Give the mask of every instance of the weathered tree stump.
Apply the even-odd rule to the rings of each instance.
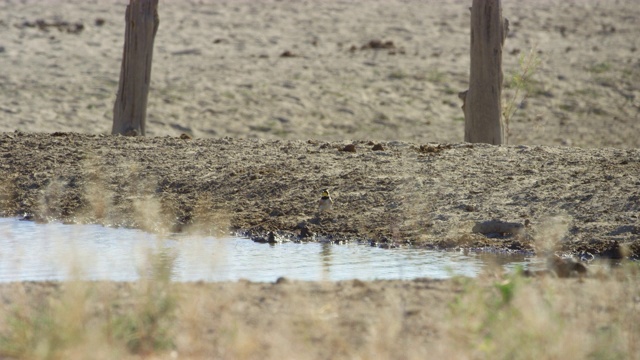
[[[460,92],[459,96],[463,101],[462,107],[465,117],[465,141],[475,143],[486,143],[498,145],[504,143],[504,130],[502,122],[501,94],[503,78],[502,67],[502,49],[508,30],[508,21],[502,17],[501,0],[473,0],[471,11],[470,82],[468,91]]]
[[[119,85],[113,113],[113,123],[112,134],[119,134],[131,136],[145,135],[145,126],[147,103],[150,81],[154,40],[159,24],[159,19],[157,10],[158,0],[130,0],[125,17],[126,23],[124,48]]]

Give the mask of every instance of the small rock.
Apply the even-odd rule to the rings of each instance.
[[[344,146],[342,150],[340,151],[351,152],[356,152],[356,149],[355,144],[349,144],[345,146]]]
[[[370,49],[395,49],[396,47],[393,41],[387,40],[389,41],[383,41],[378,39],[374,39],[372,40],[371,40],[367,43],[361,46],[361,50]]]
[[[464,206],[464,210],[468,212],[475,212],[477,210],[475,206],[473,205],[468,204]]]
[[[305,226],[301,228],[300,233],[300,238],[310,238],[315,236],[315,232],[314,234],[308,227]]]
[[[262,243],[260,244],[268,243],[268,240],[263,237],[252,237],[251,240],[257,243]]]
[[[375,144],[372,148],[373,151],[384,151],[385,149],[383,145],[379,143],[377,144]]]
[[[520,223],[510,222],[506,222],[499,220],[489,220],[491,221],[477,222],[472,229],[472,233],[480,233],[485,235],[490,234],[496,233],[501,234],[508,234],[517,235],[523,233],[524,229],[524,225]]]
[[[269,214],[269,216],[274,217],[284,216],[285,215],[283,211],[279,209],[273,209]]]

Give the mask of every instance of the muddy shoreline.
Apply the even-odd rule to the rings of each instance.
[[[534,252],[551,244],[557,252],[615,258],[627,256],[638,259],[640,232],[638,223],[640,168],[640,149],[589,149],[537,146],[492,146],[480,144],[418,144],[398,141],[388,142],[359,141],[351,142],[297,141],[223,138],[219,139],[185,139],[169,137],[130,137],[63,133],[48,134],[15,132],[0,134],[0,166],[3,174],[1,216],[20,216],[40,221],[59,221],[133,227],[153,232],[188,231],[223,234],[234,230],[259,241],[362,241],[380,247],[415,246],[442,249],[456,248]],[[317,203],[323,188],[330,188],[335,203],[332,211],[318,214]],[[518,230],[504,232],[478,231],[479,225],[489,221],[511,224]],[[344,150],[348,144],[355,144],[355,152]]]

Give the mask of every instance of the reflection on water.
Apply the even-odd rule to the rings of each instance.
[[[445,278],[457,275],[476,276],[484,267],[497,263],[509,269],[533,260],[520,255],[477,255],[417,249],[398,249],[388,250],[353,244],[337,245],[326,243],[284,243],[272,245],[259,244],[243,238],[216,239],[211,237],[198,237],[179,234],[162,239],[154,235],[137,230],[108,228],[97,225],[65,225],[57,223],[41,224],[13,219],[0,219],[0,282],[36,280],[61,280],[73,278],[125,281],[135,281],[148,264],[149,255],[160,251],[175,255],[174,281],[219,281],[245,279],[253,281],[274,281],[281,276],[300,280],[393,279],[411,279],[420,277]]]

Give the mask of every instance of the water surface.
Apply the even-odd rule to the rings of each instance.
[[[367,280],[380,279],[447,278],[458,275],[473,277],[496,262],[508,269],[534,261],[522,255],[465,254],[457,252],[444,252],[414,248],[382,249],[358,244],[300,243],[259,244],[247,239],[234,237],[219,239],[208,237],[174,234],[164,238],[135,229],[111,228],[95,225],[67,225],[58,223],[38,224],[34,222],[0,218],[0,282],[19,281],[64,280],[76,278],[97,280],[134,281],[149,268],[150,254],[170,254],[175,260],[173,281],[222,281],[244,279],[255,281],[274,281],[281,276],[303,280],[339,280],[356,279]]]

